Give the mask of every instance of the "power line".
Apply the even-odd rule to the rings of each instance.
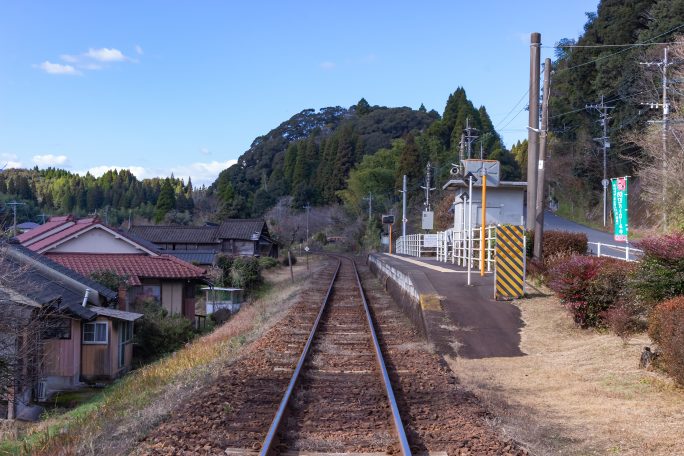
[[[528,94],[529,93],[529,89],[528,88],[525,92],[506,115],[500,120],[494,128],[494,130],[497,130],[499,125],[501,125],[508,117],[518,106],[525,98]]]
[[[655,42],[651,43],[647,42],[642,43],[622,44],[607,44],[585,45],[566,45],[544,46],[540,47],[549,49],[568,48],[601,48],[624,47],[636,47],[640,46],[663,45],[672,45],[676,42]]]
[[[625,52],[631,49],[644,45],[653,45],[652,41],[682,28],[684,28],[684,24],[680,24],[680,25],[670,30],[648,40],[642,43],[635,43],[630,45],[626,48],[604,56],[599,57],[591,61],[576,65],[575,66],[557,70],[554,72],[558,73],[574,69],[600,61],[621,53]]]

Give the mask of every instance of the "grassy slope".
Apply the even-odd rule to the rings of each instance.
[[[642,346],[651,344],[646,335],[635,336],[624,345],[619,337],[606,332],[578,329],[551,291],[543,290],[528,299],[516,301],[526,325],[521,332],[521,348],[528,356],[513,358],[492,358],[475,360],[451,359],[450,364],[465,386],[481,397],[498,417],[502,426],[513,438],[526,444],[535,454],[584,455],[592,454],[651,455],[684,454],[684,442],[681,437],[684,426],[684,394],[666,375],[637,368]]]
[[[29,428],[21,438],[0,442],[0,454],[70,454],[74,453],[103,455],[125,453],[173,408],[210,381],[227,363],[236,360],[247,348],[247,343],[256,338],[268,327],[276,322],[293,302],[307,275],[306,264],[295,265],[295,284],[291,283],[288,268],[278,268],[265,274],[267,283],[258,295],[257,299],[246,306],[231,320],[211,333],[197,340],[175,353],[132,373],[106,389],[87,403],[65,413],[53,416]],[[314,261],[312,271],[319,262]]]

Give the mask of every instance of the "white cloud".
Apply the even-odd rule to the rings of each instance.
[[[188,176],[192,177],[193,185],[209,185],[215,181],[221,171],[237,163],[237,160],[229,160],[225,161],[197,162],[187,165],[181,165],[170,168],[171,170],[176,177],[185,179]]]
[[[53,63],[49,61],[46,61],[38,65],[33,65],[36,67],[44,71],[49,74],[70,75],[79,75],[82,73],[71,65],[60,64],[58,63]]]
[[[127,57],[123,53],[117,49],[113,48],[104,48],[94,49],[90,48],[84,55],[90,58],[102,62],[113,62],[126,61]]]
[[[324,70],[331,70],[335,68],[336,66],[337,65],[333,62],[329,61],[324,61],[326,62],[322,62],[319,66]]]
[[[17,154],[1,153],[0,156],[0,169],[24,168],[22,164],[18,159]]]
[[[120,170],[127,169],[134,175],[139,179],[143,179],[153,177],[156,173],[148,173],[144,167],[136,166],[126,166],[104,165],[99,165],[90,168],[84,171],[77,171],[77,174],[84,175],[89,172],[93,176],[97,177],[101,176],[108,171],[113,170]]]
[[[201,147],[203,148],[200,148],[200,153],[203,155],[208,156],[206,155],[211,155],[211,153],[209,149],[205,147]]]
[[[194,185],[209,185],[213,183],[218,176],[220,172],[236,163],[238,160],[228,160],[224,161],[197,162],[185,165],[178,165],[163,169],[159,168],[151,169],[138,166],[126,166],[100,165],[92,167],[86,170],[76,172],[77,174],[84,175],[88,172],[92,175],[98,177],[110,170],[118,170],[127,169],[139,179],[144,179],[156,177],[168,177],[173,173],[176,178],[186,179],[190,176]]]
[[[66,62],[71,63],[76,63],[79,61],[78,56],[71,55],[67,54],[62,54],[61,56],[60,54],[60,59]]]
[[[143,48],[139,45],[135,45],[135,50],[138,55],[143,55],[144,53],[144,52]]]
[[[35,155],[32,159],[35,164],[40,167],[61,166],[65,165],[68,161],[68,157],[64,155],[59,155],[47,154],[45,155]]]

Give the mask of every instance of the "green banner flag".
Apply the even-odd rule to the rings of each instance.
[[[612,192],[612,199],[614,223],[614,239],[617,241],[628,241],[628,177],[611,178]]]

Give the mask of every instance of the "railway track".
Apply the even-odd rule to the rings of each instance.
[[[260,451],[262,456],[285,452],[310,451],[331,453],[350,452],[384,452],[410,455],[411,453],[364,292],[354,260],[338,256],[338,266],[283,398]]]

